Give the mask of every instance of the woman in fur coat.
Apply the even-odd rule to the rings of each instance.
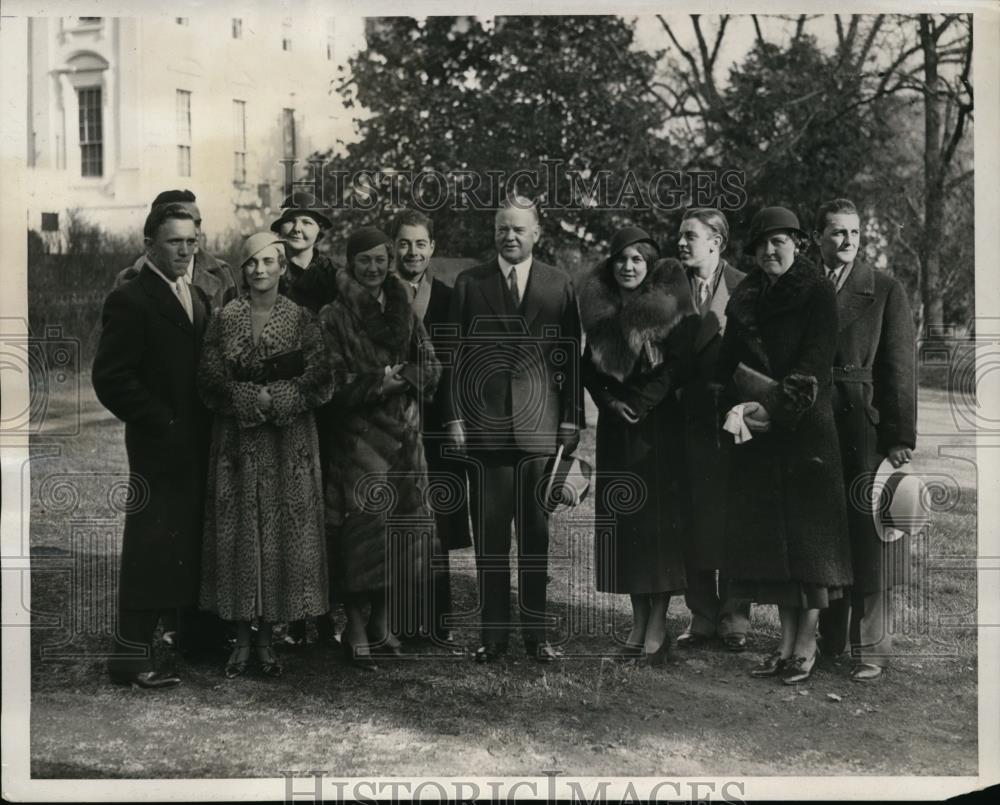
[[[677,448],[671,444],[670,407],[678,405],[673,392],[683,371],[684,343],[692,338],[699,322],[684,272],[677,260],[659,260],[656,243],[641,229],[626,226],[612,238],[609,258],[598,265],[585,281],[580,294],[581,319],[587,342],[582,361],[582,380],[598,407],[595,554],[598,591],[631,595],[633,627],[619,653],[622,657],[643,657],[651,664],[662,663],[669,641],[665,617],[671,595],[683,591],[686,585],[682,542],[678,530],[678,505],[675,458]]]
[[[426,502],[427,472],[421,438],[420,404],[433,393],[441,371],[429,339],[410,304],[410,293],[390,269],[389,239],[383,232],[369,226],[353,233],[347,243],[347,267],[337,272],[338,297],[321,311],[320,320],[335,383],[325,495],[326,524],[335,592],[344,602],[348,623],[341,642],[348,658],[361,667],[373,670],[372,648],[398,652],[387,626],[388,579],[407,577],[416,584],[433,538],[433,519]],[[391,569],[390,563],[403,563],[401,568]],[[366,605],[371,608],[368,619],[363,615]]]
[[[727,324],[717,366],[718,380],[726,385],[730,404],[744,404],[742,418],[751,438],[734,444],[727,510],[725,572],[732,582],[730,594],[759,603],[777,605],[782,631],[780,647],[751,672],[756,677],[780,676],[787,685],[808,680],[815,662],[817,615],[852,582],[841,460],[831,401],[833,360],[838,332],[835,287],[813,265],[797,256],[806,239],[793,212],[776,206],[759,211],[751,223],[750,243],[757,265],[734,291],[726,308]],[[727,431],[739,430],[739,409],[727,418]]]
[[[330,398],[333,383],[316,317],[278,293],[279,279],[286,269],[283,241],[271,233],[256,233],[245,240],[240,269],[249,292],[227,304],[208,326],[199,373],[199,390],[206,406],[216,412],[213,428],[202,561],[201,607],[237,624],[237,644],[226,666],[226,675],[233,678],[245,672],[254,646],[257,663],[265,676],[280,676],[281,668],[271,649],[271,624],[326,612],[328,595],[319,452],[313,410]],[[251,646],[251,620],[260,621]]]

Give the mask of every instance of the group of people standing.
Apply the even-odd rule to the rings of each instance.
[[[892,557],[863,513],[852,511],[846,492],[888,456],[895,467],[910,460],[915,422],[912,320],[899,283],[857,260],[860,222],[854,205],[840,198],[821,207],[812,236],[820,251],[818,264],[802,257],[810,238],[789,210],[767,207],[753,218],[749,247],[757,265],[746,277],[725,261],[729,225],[717,209],[690,209],[679,226],[679,259],[661,258],[658,244],[639,228],[624,227],[610,241],[608,257],[578,282],[532,255],[541,234],[536,206],[514,195],[495,213],[495,259],[462,272],[451,287],[433,276],[434,224],[419,211],[404,211],[392,222],[391,237],[371,226],[350,233],[342,267],[317,251],[316,241],[331,222],[307,193],[290,196],[270,230],[246,238],[235,272],[199,247],[201,219],[190,191],[169,191],[156,198],[144,228],[147,254],[121,273],[106,303],[92,381],[100,401],[124,422],[133,493],[123,541],[117,644],[109,665],[112,681],[152,688],[175,686],[180,677],[152,665],[152,636],[165,609],[183,613],[173,626],[188,650],[219,643],[208,612],[227,622],[234,640],[225,675],[283,673],[272,643],[272,625],[288,624],[286,642],[302,646],[310,618],[319,641],[339,645],[353,665],[373,671],[380,657],[401,654],[400,638],[423,637],[452,648],[449,550],[475,545],[481,633],[476,662],[494,662],[509,652],[512,525],[517,547],[517,611],[525,653],[543,664],[560,660],[547,613],[549,513],[541,494],[555,452],[572,455],[579,444],[584,386],[598,406],[594,546],[598,591],[631,595],[633,628],[613,650],[619,657],[659,665],[671,644],[665,616],[672,596],[684,593],[692,618],[677,644],[691,649],[718,637],[732,652],[746,649],[751,602],[778,605],[783,633],[778,649],[751,672],[799,683],[811,675],[818,648],[837,655],[851,642],[857,660],[852,679],[878,679],[888,650],[887,616]],[[330,610],[342,603],[347,621],[338,641]]]

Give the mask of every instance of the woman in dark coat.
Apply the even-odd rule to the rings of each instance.
[[[387,623],[388,579],[399,578],[391,563],[400,563],[414,584],[433,539],[433,517],[426,502],[427,472],[421,437],[421,400],[433,394],[441,371],[425,330],[410,305],[410,294],[396,275],[389,273],[389,239],[380,231],[370,227],[353,232],[347,244],[348,267],[337,272],[338,298],[320,312],[321,324],[336,385],[332,403],[336,415],[331,424],[325,495],[326,527],[334,572],[333,587],[345,606],[348,623],[340,641],[350,660],[367,669],[374,668],[371,649],[382,647],[396,653]],[[364,618],[364,606],[370,605],[370,617]]]
[[[226,666],[226,676],[235,677],[245,672],[251,654],[251,620],[259,619],[254,644],[259,666],[264,674],[277,677],[282,669],[271,649],[271,624],[323,613],[328,606],[325,542],[322,517],[319,452],[313,410],[328,400],[332,392],[331,374],[314,314],[278,294],[279,277],[285,272],[283,241],[270,233],[256,233],[245,240],[240,269],[249,292],[227,304],[208,326],[199,374],[199,389],[205,405],[216,412],[210,457],[202,563],[201,606],[237,624],[237,644]]]
[[[283,199],[281,216],[271,224],[270,229],[282,238],[288,267],[280,282],[280,292],[296,303],[316,313],[336,297],[336,266],[328,256],[321,253],[317,246],[324,233],[331,225],[330,219],[320,211],[320,202],[311,193],[296,192]],[[326,450],[330,441],[327,437],[328,423],[333,415],[330,404],[321,406],[315,413],[316,425],[319,435],[322,468],[324,472],[328,461]],[[305,619],[290,622],[282,644],[290,648],[303,648],[307,644]],[[317,639],[320,644],[336,644],[335,630],[331,613],[326,613],[316,618]]]
[[[728,577],[734,580],[733,595],[778,606],[782,633],[779,648],[751,672],[754,676],[781,676],[788,685],[808,679],[816,658],[816,627],[819,610],[827,607],[852,581],[839,448],[831,404],[832,366],[837,330],[837,310],[833,286],[810,264],[797,256],[806,239],[793,213],[781,207],[762,209],[752,220],[750,242],[757,266],[735,290],[726,309],[728,321],[720,353],[717,378],[725,384],[731,403],[746,403],[741,416],[752,438],[736,445],[732,453],[726,533],[726,567]],[[739,431],[738,408],[728,418],[726,430]]]
[[[643,230],[626,226],[612,238],[609,258],[598,265],[586,280],[580,292],[581,320],[587,341],[581,368],[584,383],[598,407],[595,551],[598,591],[630,594],[633,611],[633,627],[619,653],[623,657],[644,657],[652,664],[662,663],[667,646],[666,613],[671,595],[685,590],[683,545],[678,530],[678,505],[670,421],[685,340],[690,340],[698,322],[686,276],[677,260],[657,260],[658,248]]]

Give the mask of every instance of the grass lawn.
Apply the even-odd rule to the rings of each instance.
[[[581,557],[578,563],[553,559],[549,612],[559,616],[568,659],[547,668],[525,659],[516,640],[508,663],[479,667],[469,658],[442,654],[383,664],[377,674],[356,670],[330,650],[316,647],[284,656],[285,676],[276,682],[253,676],[227,681],[219,663],[187,665],[164,647],[162,659],[182,671],[182,687],[152,694],[108,685],[102,659],[114,591],[102,569],[115,566],[121,526],[107,497],[127,471],[121,424],[98,414],[85,377],[81,436],[38,436],[32,445],[31,544],[33,553],[31,767],[36,778],[277,777],[285,770],[321,769],[334,776],[459,776],[540,775],[547,769],[574,776],[829,775],[974,775],[977,771],[976,579],[972,557],[976,550],[976,467],[961,455],[972,439],[956,434],[944,392],[922,391],[919,470],[940,474],[943,492],[925,543],[916,547],[914,583],[901,602],[900,653],[886,679],[870,687],[848,681],[849,660],[825,664],[799,690],[748,677],[747,671],[778,639],[774,608],[754,608],[750,652],[737,656],[716,648],[675,653],[663,668],[640,668],[599,659],[610,642],[608,630],[625,631],[629,624],[628,598],[594,593],[587,507],[556,517],[551,554]],[[472,552],[453,552],[456,611],[471,610],[476,599]],[[476,619],[469,615],[455,637],[472,651],[477,644]],[[670,629],[676,636],[686,624],[687,611],[679,598],[670,605]],[[584,436],[580,455],[593,460],[593,428]],[[56,419],[72,405],[52,399],[48,414]],[[83,587],[71,587],[73,568],[85,568]],[[941,445],[951,445],[949,457],[937,455]]]

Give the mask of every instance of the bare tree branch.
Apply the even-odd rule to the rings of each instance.
[[[757,15],[750,15],[755,29],[756,34],[756,38],[759,45],[763,46],[767,44],[763,36]]]
[[[694,73],[696,80],[700,81],[697,63],[693,56],[684,48],[680,44],[669,25],[662,16],[658,14],[657,18],[667,33],[676,48],[688,63]]]

